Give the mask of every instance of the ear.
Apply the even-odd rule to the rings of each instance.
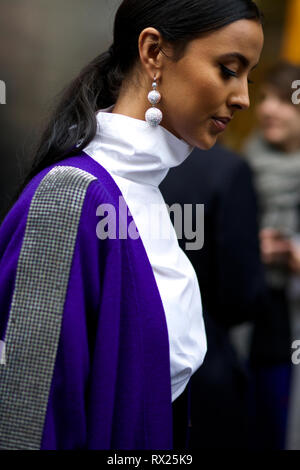
[[[141,64],[151,80],[156,76],[156,79],[159,80],[161,76],[164,59],[163,55],[160,49],[162,46],[162,37],[158,30],[149,26],[140,33],[138,44]]]

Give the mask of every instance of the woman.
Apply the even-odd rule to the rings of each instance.
[[[193,268],[179,247],[166,208],[160,216],[156,212],[154,224],[169,232],[169,239],[154,237],[148,211],[154,206],[165,207],[158,187],[170,167],[178,165],[189,155],[193,146],[209,149],[237,110],[249,108],[248,76],[259,60],[263,42],[261,16],[256,6],[249,0],[222,1],[126,0],[121,4],[115,19],[114,42],[110,49],[87,66],[66,92],[45,133],[21,195],[3,223],[0,242],[1,320],[2,360],[6,364],[1,366],[0,435],[1,448],[82,449],[155,449],[172,447],[172,402],[183,392],[192,374],[202,363],[206,350],[206,343],[199,288]],[[152,88],[149,98],[156,108],[151,108],[147,97]]]
[[[291,346],[292,342],[291,325],[291,302],[288,296],[291,274],[289,263],[291,240],[300,230],[299,207],[300,203],[300,109],[292,103],[293,82],[299,78],[300,67],[286,62],[279,62],[268,71],[261,89],[261,98],[256,108],[259,130],[248,142],[245,151],[247,159],[254,173],[254,181],[257,191],[259,207],[261,254],[265,267],[266,277],[270,290],[270,308],[256,318],[253,336],[251,358],[255,380],[256,399],[258,427],[259,431],[255,436],[260,436],[258,445],[264,448],[284,449],[291,378]]]

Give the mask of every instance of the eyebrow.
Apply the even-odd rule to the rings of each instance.
[[[245,56],[238,52],[232,52],[222,55],[222,57],[223,59],[236,58],[240,61],[245,68],[248,67],[249,67],[250,63],[248,59]],[[251,70],[253,70],[258,66],[258,62],[257,64],[253,66]]]

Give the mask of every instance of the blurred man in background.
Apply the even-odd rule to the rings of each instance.
[[[288,294],[291,276],[289,261],[290,240],[300,231],[300,109],[292,103],[292,83],[300,77],[300,67],[283,62],[272,67],[266,76],[262,85],[260,101],[256,108],[259,129],[246,144],[245,151],[246,158],[254,174],[254,182],[258,198],[261,254],[264,262],[266,275],[272,298],[272,308],[256,319],[251,352],[251,362],[255,378],[254,385],[258,425],[262,447],[281,449],[285,447],[287,418],[291,383],[291,321],[290,302]]]

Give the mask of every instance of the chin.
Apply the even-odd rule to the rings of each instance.
[[[211,137],[204,140],[204,139],[196,143],[195,146],[202,150],[210,150],[216,144],[217,140],[217,138],[215,137]]]

